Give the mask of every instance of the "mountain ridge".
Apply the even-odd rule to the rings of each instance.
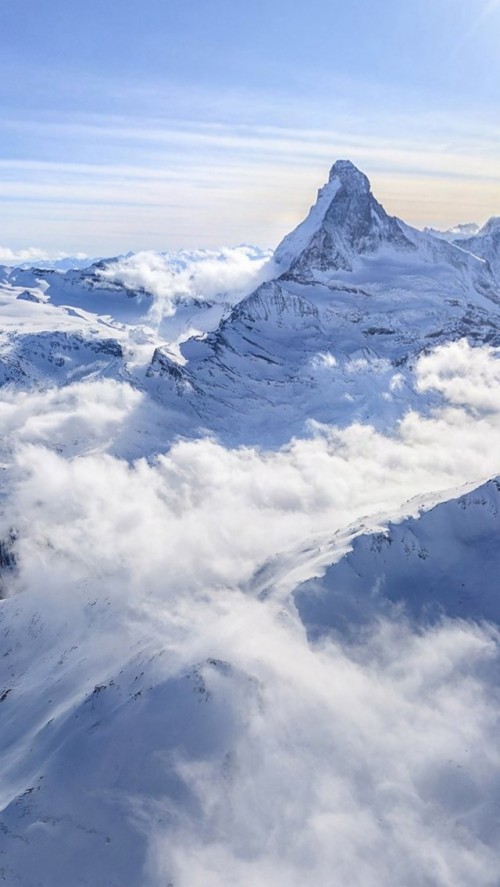
[[[408,405],[422,405],[421,395],[413,389],[412,368],[419,355],[440,344],[466,337],[472,344],[500,344],[500,285],[492,270],[491,252],[496,246],[488,241],[487,259],[475,256],[464,248],[468,240],[450,243],[389,216],[373,195],[368,178],[349,161],[336,161],[307,218],[283,240],[273,257],[247,247],[219,256],[226,275],[234,254],[236,281],[242,261],[247,270],[249,295],[221,293],[214,253],[185,253],[176,260],[155,258],[138,274],[132,255],[122,261],[102,260],[84,271],[9,270],[2,291],[12,316],[12,334],[6,326],[3,339],[4,380],[23,384],[70,384],[72,379],[117,376],[154,399],[168,414],[164,440],[171,441],[177,434],[200,435],[210,432],[233,444],[264,442],[268,445],[284,442],[291,434],[306,434],[309,421],[348,423],[353,420],[376,422],[381,428],[403,414]],[[69,352],[58,351],[60,329],[75,337],[74,344],[88,356],[75,376]],[[44,331],[39,344],[46,357],[37,357],[36,339],[20,336],[17,325],[29,316],[33,334]],[[495,235],[495,225],[488,226],[481,242]],[[211,287],[210,297],[203,293],[203,280]],[[147,281],[155,282],[155,291],[147,290]],[[240,422],[232,422],[233,411],[238,411]],[[392,380],[403,377],[400,389]],[[100,350],[99,360],[89,358]],[[203,276],[205,266],[212,276]]]

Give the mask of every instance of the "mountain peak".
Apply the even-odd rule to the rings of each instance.
[[[349,160],[337,160],[331,168],[329,176],[329,182],[339,181],[344,187],[353,187],[368,192],[370,191],[370,182],[366,175],[362,172]]]
[[[389,216],[372,195],[368,178],[350,160],[338,160],[331,168],[328,183],[319,190],[316,204],[311,209],[306,219],[280,243],[275,253],[275,261],[288,273],[302,279],[314,278],[316,272],[350,271],[359,256],[374,253],[385,243],[408,250],[414,249],[396,219]]]

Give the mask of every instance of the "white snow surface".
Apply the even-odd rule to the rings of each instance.
[[[228,887],[358,886],[363,887],[497,887],[500,862],[499,666],[500,484],[500,289],[494,263],[495,240],[480,255],[390,218],[372,196],[367,178],[346,161],[339,161],[308,220],[272,255],[253,248],[118,257],[81,270],[0,269],[0,637],[0,880],[11,887]]]
[[[478,256],[487,262],[497,280],[500,279],[500,217],[491,217],[478,232],[460,241],[460,246],[465,249]]]

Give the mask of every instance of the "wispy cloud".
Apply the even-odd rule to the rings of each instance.
[[[27,121],[5,120],[3,126],[27,133],[36,133],[39,138],[62,139],[62,155],[66,143],[86,144],[88,140],[98,138],[101,143],[119,145],[133,156],[134,146],[139,142],[142,154],[156,167],[134,164],[73,162],[61,155],[61,161],[68,172],[148,177],[154,174],[160,178],[165,155],[157,153],[168,147],[173,153],[169,160],[173,160],[177,149],[203,149],[210,152],[210,160],[223,167],[228,161],[239,170],[257,161],[259,166],[265,157],[264,168],[275,157],[285,164],[313,166],[317,162],[327,163],[333,159],[331,150],[349,151],[355,161],[361,159],[370,166],[394,173],[415,173],[481,179],[495,179],[498,169],[498,130],[486,123],[491,132],[471,138],[470,129],[453,119],[441,119],[439,128],[432,132],[438,121],[427,115],[418,120],[408,120],[409,133],[404,137],[394,131],[383,133],[364,132],[357,126],[326,129],[249,124],[181,121],[174,118],[124,118],[103,116],[63,122],[36,120]],[[58,161],[0,159],[0,167],[40,173],[57,169]],[[174,165],[169,175],[188,176],[189,172],[184,165],[179,169]],[[449,125],[448,138],[443,140],[443,128]],[[478,164],[478,149],[482,155]]]
[[[46,207],[51,207],[53,232],[61,231],[70,206],[73,224],[66,225],[64,245],[50,232],[46,248],[65,247],[69,236],[76,245],[79,230],[87,232],[78,245],[88,252],[100,254],[147,248],[154,249],[203,246],[216,247],[224,243],[251,242],[273,247],[306,212],[335,158],[348,156],[371,176],[378,196],[394,212],[413,223],[442,225],[471,220],[482,221],[499,210],[500,192],[498,182],[498,133],[489,121],[478,120],[474,137],[470,127],[452,117],[439,120],[433,112],[420,111],[411,118],[400,115],[396,123],[390,114],[377,119],[344,116],[336,117],[336,126],[263,123],[248,124],[240,119],[202,119],[195,121],[175,116],[78,114],[69,122],[41,114],[31,119],[5,118],[3,124],[8,140],[39,146],[26,156],[17,156],[14,149],[0,161],[0,191],[5,203],[5,242],[23,249],[27,240],[40,242],[34,231],[45,223]],[[30,212],[23,220],[25,242],[7,241],[7,220],[16,237],[21,203],[30,202]],[[115,220],[115,236],[107,222],[98,227],[102,208]],[[141,212],[124,218],[118,207],[137,206]],[[92,227],[80,208],[86,204],[94,208]],[[99,162],[90,146],[99,144]]]

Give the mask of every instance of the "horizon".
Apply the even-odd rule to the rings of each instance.
[[[403,6],[390,0],[375,15],[367,0],[358,0],[348,7],[312,0],[307,10],[276,0],[270,8],[234,9],[228,0],[219,0],[211,7],[145,0],[138,18],[136,3],[124,0],[119,15],[95,0],[81,6],[49,0],[41,17],[33,0],[0,7],[4,50],[0,64],[3,105],[0,190],[3,200],[0,247],[16,251],[32,247],[45,252],[99,256],[141,251],[210,248],[245,242],[271,249],[305,216],[335,157],[348,157],[369,176],[374,194],[388,211],[416,227],[448,228],[463,222],[482,223],[500,212],[500,168],[498,115],[500,100],[496,88],[500,67],[497,50],[500,4],[482,0],[474,8],[448,0],[420,0]]]
[[[200,251],[214,254],[226,250],[236,250],[247,247],[265,252],[274,253],[276,247],[268,247],[246,241],[238,244],[219,244],[211,247],[203,246],[179,247],[175,249],[156,250],[145,248],[138,250],[129,250],[114,254],[89,255],[83,252],[68,253],[62,250],[48,251],[33,246],[23,247],[16,251],[0,245],[0,265],[7,267],[25,266],[32,267],[40,262],[43,268],[43,262],[52,263],[62,263],[66,260],[80,263],[88,261],[89,265],[94,262],[110,260],[116,258],[124,258],[142,253],[179,254]],[[493,215],[480,224],[472,220],[458,222],[448,227],[426,226],[414,227],[418,230],[426,231],[430,233],[448,233],[454,230],[471,226],[475,226],[479,233],[491,223],[500,217]],[[302,218],[297,220],[290,230],[283,235],[285,236],[292,231],[306,218],[315,201],[313,201],[310,208],[306,210]],[[339,162],[353,163],[347,158],[337,158],[329,169]],[[355,164],[354,168],[363,173]],[[370,191],[374,192],[370,181]],[[407,223],[404,218],[399,220]]]

